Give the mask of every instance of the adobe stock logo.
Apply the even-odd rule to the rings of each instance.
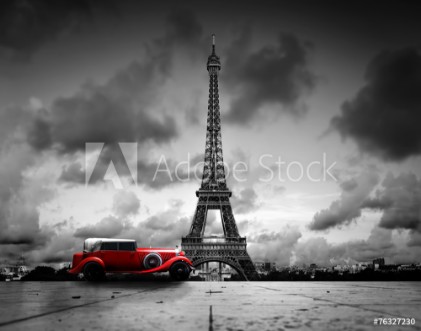
[[[99,143],[90,143],[85,143],[85,185],[101,182],[111,182],[115,188],[119,189],[126,188],[130,186],[137,185],[137,162],[138,158],[137,151],[137,143],[115,143],[111,144]]]
[[[235,181],[240,182],[251,180],[257,180],[264,183],[275,181],[284,182],[298,182],[303,180],[313,182],[325,182],[331,180],[337,181],[334,170],[337,161],[328,162],[327,153],[322,153],[320,160],[310,160],[306,162],[284,160],[280,155],[264,154],[258,158],[258,163],[251,167],[250,160],[246,162],[240,161],[230,164],[223,162],[225,178],[232,176]],[[137,185],[139,179],[138,166],[138,143],[85,143],[85,185],[100,183],[111,183],[117,190]],[[188,152],[187,159],[176,162],[167,162],[165,155],[161,155],[156,162],[149,163],[145,173],[141,174],[150,183],[155,182],[159,183],[187,182],[192,181],[198,182],[213,175],[209,170],[205,178],[203,175],[204,161],[192,160]],[[155,170],[152,176],[153,167]]]

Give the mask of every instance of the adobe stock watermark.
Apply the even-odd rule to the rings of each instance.
[[[203,179],[203,171],[205,164],[208,169],[217,168],[217,162],[193,161],[189,152],[184,160],[175,162],[162,153],[155,162],[146,163],[138,158],[138,143],[130,143],[106,144],[102,143],[87,143],[85,152],[85,181],[86,185],[102,182],[111,182],[115,188],[123,188],[141,183],[148,183],[152,185],[156,183],[188,182],[192,180],[199,182]],[[231,177],[238,182],[244,182],[251,180],[265,183],[274,181],[285,182],[298,182],[304,180],[312,182],[338,181],[333,172],[336,162],[328,162],[327,153],[322,153],[319,159],[306,162],[284,160],[281,155],[265,154],[260,155],[252,168],[249,161],[238,161],[231,164],[223,162],[226,180]],[[211,172],[207,172],[206,176],[211,176]],[[144,168],[149,169],[146,173]]]
[[[119,189],[126,188],[130,186],[137,185],[138,179],[138,143],[120,143],[116,144],[94,143],[85,143],[85,185],[93,184],[99,182],[110,182],[115,188]]]

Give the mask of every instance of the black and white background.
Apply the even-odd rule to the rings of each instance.
[[[86,237],[134,238],[146,246],[175,246],[188,231],[196,204],[195,191],[201,182],[193,177],[186,181],[174,180],[176,166],[184,179],[192,172],[187,166],[202,161],[205,141],[208,88],[206,60],[210,52],[210,34],[216,34],[216,51],[221,58],[220,95],[224,157],[229,166],[241,161],[249,167],[239,180],[229,176],[228,183],[233,192],[232,203],[240,233],[248,238],[248,251],[253,259],[273,261],[282,266],[314,263],[327,266],[367,261],[384,256],[388,263],[418,263],[421,252],[421,36],[420,5],[414,1],[351,2],[325,1],[205,1],[152,2],[126,1],[2,0],[0,8],[0,260],[13,260],[22,255],[32,264],[68,262]],[[137,184],[119,188],[104,179],[85,183],[86,142],[104,143],[109,147],[122,142],[137,143]],[[322,168],[312,167],[309,175],[299,179],[299,163],[305,168],[311,163],[325,158],[335,178],[322,176]],[[206,232],[215,234],[222,229],[216,215],[210,215]],[[155,172],[161,156],[165,158],[170,173]],[[292,166],[289,179],[284,165],[279,179],[278,157]],[[270,172],[259,161],[263,154],[265,166],[273,170],[274,177],[267,182]]]

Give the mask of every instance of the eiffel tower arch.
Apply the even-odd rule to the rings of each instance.
[[[196,192],[198,200],[196,209],[189,232],[182,240],[182,248],[195,266],[208,262],[221,262],[229,265],[235,269],[243,280],[257,280],[258,275],[246,248],[247,246],[246,238],[240,236],[233,213],[230,201],[232,193],[227,187],[223,159],[220,112],[219,103],[218,75],[221,68],[220,58],[215,54],[215,36],[212,35],[212,52],[207,61],[207,69],[209,73],[209,94],[205,151],[203,173],[201,187]],[[220,211],[224,235],[220,237],[204,237],[208,210],[215,209]]]

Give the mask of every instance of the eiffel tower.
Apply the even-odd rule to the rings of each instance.
[[[200,188],[196,193],[198,201],[191,227],[188,235],[182,238],[182,248],[195,266],[210,262],[215,262],[224,263],[235,269],[243,280],[253,280],[258,278],[258,274],[246,249],[246,238],[240,236],[233,214],[230,199],[232,192],[227,188],[223,158],[221,131],[221,124],[219,102],[218,75],[221,68],[220,58],[215,54],[215,35],[212,35],[212,52],[207,61],[207,69],[209,73],[209,94],[207,122],[206,142],[202,182]],[[204,237],[208,209],[216,209],[220,210],[224,237]]]

